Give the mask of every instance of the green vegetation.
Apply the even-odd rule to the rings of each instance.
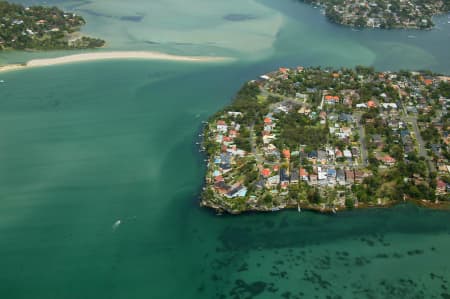
[[[5,1],[0,1],[0,50],[5,49],[16,49],[20,50],[29,49],[47,50],[52,49],[80,49],[102,47],[106,42],[100,39],[82,36],[77,33],[80,27],[85,24],[85,20],[80,16],[70,13],[66,13],[55,7],[34,6],[26,7],[16,4],[11,4]]]
[[[205,125],[203,147],[209,158],[205,190],[202,196],[202,204],[218,210],[233,213],[245,211],[274,211],[288,207],[312,209],[324,212],[370,206],[384,206],[406,200],[438,206],[448,198],[450,174],[449,154],[450,150],[450,123],[447,111],[450,106],[449,87],[450,78],[425,71],[376,72],[373,68],[359,66],[354,69],[308,68],[299,67],[294,69],[283,68],[261,76],[262,80],[248,82],[241,88],[230,105],[213,116]]]

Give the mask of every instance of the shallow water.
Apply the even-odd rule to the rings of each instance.
[[[74,64],[0,74],[6,83],[0,85],[0,266],[0,298],[350,298],[444,298],[449,295],[450,264],[447,254],[450,249],[450,214],[406,205],[384,210],[351,211],[332,216],[292,211],[269,214],[219,217],[210,211],[199,208],[197,198],[201,188],[204,165],[195,145],[202,121],[225,105],[243,82],[280,65],[336,65],[373,64],[382,69],[427,67],[447,73],[450,69],[450,58],[441,49],[448,45],[448,31],[415,32],[417,39],[407,38],[408,32],[353,31],[329,24],[313,8],[287,1],[274,5],[265,0],[258,2],[246,1],[237,13],[253,15],[282,16],[284,25],[277,31],[274,43],[256,43],[255,57],[249,57],[248,46],[234,41],[232,47],[216,47],[217,53],[227,53],[241,59],[235,64],[196,64],[142,61],[117,61]],[[182,20],[161,25],[158,30],[189,24],[191,16],[183,14],[184,4],[160,1],[160,10],[173,3],[172,12]],[[137,11],[134,4],[106,9],[107,1],[95,1],[85,5],[104,13],[120,12],[128,16]],[[103,22],[110,22],[112,28],[119,28],[124,21],[91,16],[87,30],[100,34]],[[205,54],[209,48],[199,51],[182,46],[167,46],[166,50],[184,54]],[[218,16],[236,12],[237,3],[217,3]],[[26,59],[31,55],[20,53],[2,53],[3,62]],[[121,46],[123,36],[113,39],[118,48],[134,48],[125,42]],[[213,18],[210,8],[201,8],[197,12]],[[159,6],[141,3],[148,12]],[[191,35],[199,45],[205,36]],[[439,44],[419,42],[420,38],[429,41],[440,40]],[[395,44],[397,48],[386,51],[385,44]],[[211,29],[216,40],[219,27]]]

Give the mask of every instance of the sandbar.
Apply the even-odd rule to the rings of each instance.
[[[117,51],[115,52],[96,52],[77,54],[53,58],[43,59],[35,59],[23,64],[12,64],[0,66],[0,72],[3,72],[17,70],[33,67],[40,67],[64,64],[82,62],[105,60],[124,60],[128,59],[151,60],[161,60],[187,62],[223,62],[232,60],[231,58],[223,57],[193,56],[181,56],[168,54],[159,52],[139,51]]]

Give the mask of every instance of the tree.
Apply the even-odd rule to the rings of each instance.
[[[345,205],[347,209],[353,209],[354,207],[354,201],[352,197],[350,196],[346,196],[345,201]]]

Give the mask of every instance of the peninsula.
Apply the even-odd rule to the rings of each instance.
[[[379,28],[390,29],[396,28],[411,29],[431,29],[434,25],[432,19],[434,15],[442,14],[450,12],[450,0],[412,0],[408,1],[396,0],[375,0],[371,1],[363,0],[299,0],[304,2],[319,6],[323,9],[323,12],[330,21],[343,25],[355,27]]]
[[[27,68],[48,66],[72,63],[93,61],[102,60],[119,60],[130,59],[153,60],[159,60],[193,62],[219,62],[230,61],[232,58],[222,57],[194,56],[180,56],[157,52],[143,51],[116,51],[112,52],[98,52],[84,53],[52,58],[31,60],[23,64],[12,64],[0,66],[0,72],[19,70]]]
[[[338,210],[374,206],[388,206],[399,202],[410,201],[437,208],[449,208],[450,201],[450,78],[425,71],[376,72],[373,68],[359,67],[352,69],[327,69],[298,67],[294,69],[285,68],[263,75],[258,79],[245,84],[229,106],[215,114],[204,126],[202,150],[206,152],[208,160],[205,184],[200,205],[210,207],[220,212],[239,213],[246,211],[274,211],[286,208],[307,209],[333,213]]]
[[[105,40],[84,36],[79,33],[80,27],[86,23],[82,17],[72,13],[66,13],[56,7],[33,6],[27,7],[17,4],[11,4],[5,1],[0,1],[0,50],[8,49],[25,50],[83,49],[101,47],[105,44]]]

